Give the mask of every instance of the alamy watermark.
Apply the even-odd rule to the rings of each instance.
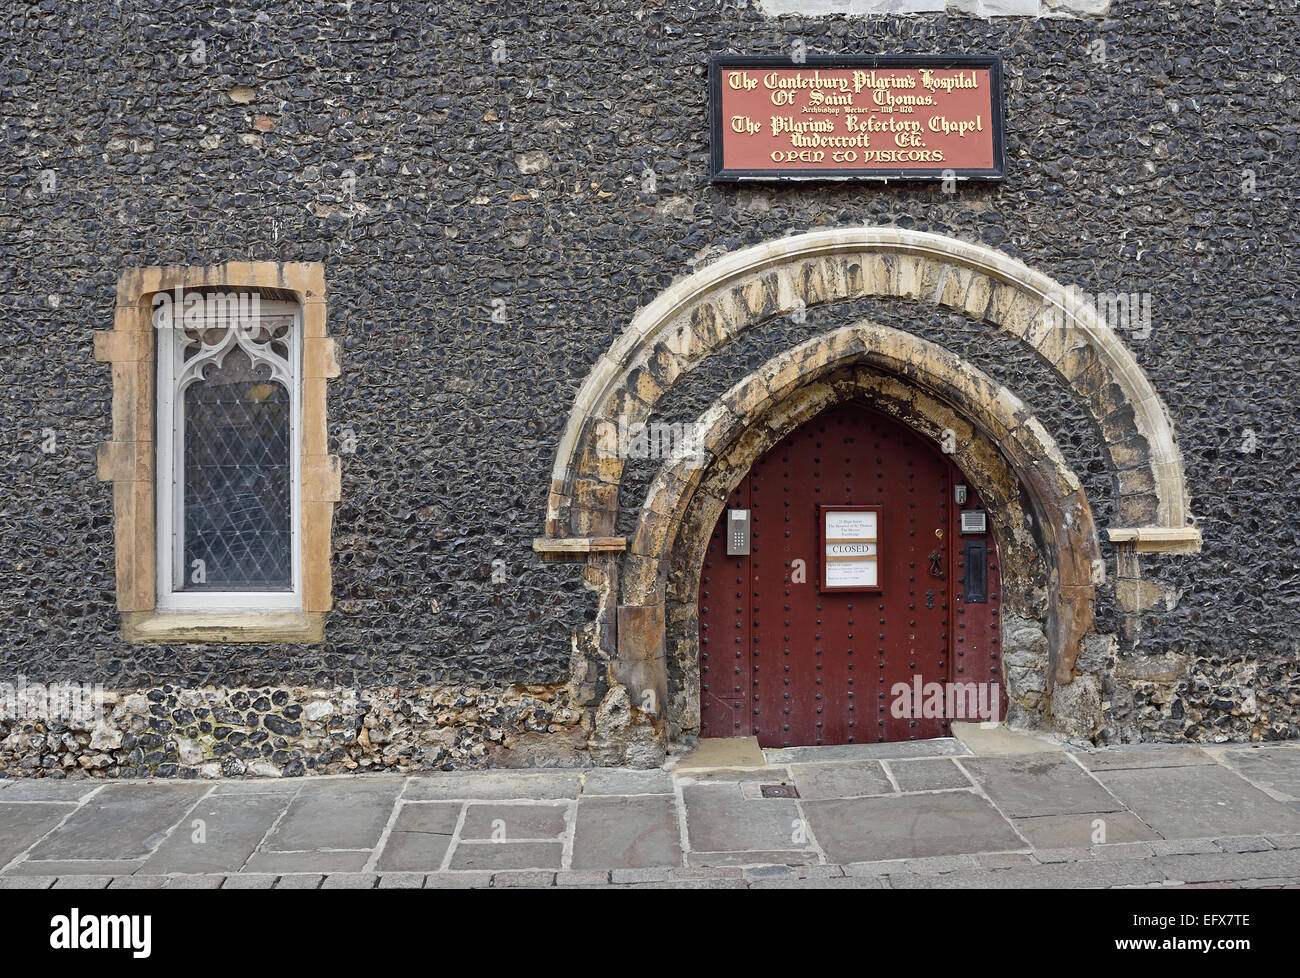
[[[16,682],[0,681],[0,719],[9,722],[33,721],[56,722],[79,728],[89,729],[103,724],[104,688],[101,684],[58,682],[48,684],[29,683],[25,676],[19,675]]]
[[[221,291],[199,292],[176,286],[173,290],[155,293],[152,300],[154,327],[161,329],[215,329],[232,328],[248,331],[258,327],[261,321],[260,296],[257,291]]]
[[[891,715],[895,718],[915,718],[978,721],[985,727],[997,726],[1001,711],[1000,684],[985,682],[923,682],[921,675],[913,676],[912,683],[898,682],[891,687]]]
[[[1152,297],[1150,292],[1118,292],[1112,291],[1093,293],[1081,290],[1074,286],[1069,286],[1046,296],[1050,309],[1045,315],[1051,324],[1064,328],[1073,321],[1092,319],[1113,331],[1130,333],[1135,339],[1147,339],[1152,333]]]
[[[702,432],[695,422],[630,422],[621,414],[617,423],[603,420],[597,427],[597,454],[604,458],[669,460],[680,462],[693,469],[703,465],[707,456],[702,447]]]

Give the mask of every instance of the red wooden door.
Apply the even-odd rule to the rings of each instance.
[[[983,509],[972,488],[962,506],[955,504],[953,486],[966,481],[934,442],[862,404],[848,403],[829,409],[791,433],[757,462],[732,495],[709,544],[699,590],[702,736],[756,736],[763,747],[907,740],[950,735],[950,720],[1005,716],[1000,677],[998,566],[992,533],[961,533],[959,510]],[[818,506],[879,505],[880,564],[876,591],[829,591],[822,588]],[[750,554],[726,556],[728,511],[745,509],[751,513]]]

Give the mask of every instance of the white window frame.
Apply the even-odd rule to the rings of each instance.
[[[184,591],[177,586],[178,576],[186,573],[183,550],[184,504],[184,390],[198,378],[191,378],[178,389],[177,384],[182,331],[173,327],[165,311],[155,312],[156,356],[156,548],[157,610],[162,611],[302,611],[303,601],[301,538],[302,509],[301,458],[303,343],[303,310],[299,302],[259,298],[259,311],[264,315],[294,315],[293,326],[286,343],[292,376],[290,385],[290,429],[291,591]],[[166,309],[172,314],[184,314],[174,303]],[[231,287],[230,292],[257,291]]]

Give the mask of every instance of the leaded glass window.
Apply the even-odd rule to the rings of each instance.
[[[159,602],[177,608],[294,608],[298,587],[297,548],[297,479],[299,322],[296,303],[210,291],[172,296],[154,316],[158,327],[159,461]]]

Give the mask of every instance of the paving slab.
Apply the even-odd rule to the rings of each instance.
[[[672,877],[672,869],[668,867],[657,867],[653,868],[629,868],[612,870],[610,874],[610,881],[617,884],[663,881]]]
[[[143,860],[35,860],[27,859],[6,870],[6,876],[35,876],[104,875],[109,876],[130,875],[143,865]]]
[[[1211,839],[1188,839],[1180,840],[1152,841],[1148,843],[1155,855],[1164,855],[1202,853],[1217,853],[1221,851]]]
[[[323,879],[322,874],[306,873],[293,874],[281,876],[276,884],[276,889],[319,889]]]
[[[35,843],[75,809],[69,804],[30,802],[21,804],[0,804],[0,868]]]
[[[644,771],[606,768],[600,768],[587,771],[585,776],[582,790],[584,795],[625,795],[648,794],[673,794],[674,786],[672,773],[661,770],[648,770]]]
[[[1157,856],[1150,861],[1169,878],[1189,883],[1240,880],[1258,880],[1288,878],[1300,875],[1300,850]]]
[[[952,727],[954,738],[972,753],[978,756],[1011,756],[1032,753],[1061,753],[1064,749],[1063,745],[1048,738],[1020,730],[1015,730],[1004,725],[989,726],[979,723],[961,723],[953,722]]]
[[[677,776],[677,782],[684,784],[739,783],[788,783],[792,780],[787,766],[766,766],[760,768],[743,770],[737,769],[726,770],[688,771]]]
[[[1092,854],[1089,848],[1081,846],[1073,847],[1039,848],[1032,849],[1031,856],[1035,862],[1044,864],[1051,863],[1077,862],[1092,859]]]
[[[756,865],[751,865],[743,870],[743,878],[747,880],[775,878],[800,878],[795,873],[795,868],[784,864],[761,863]]]
[[[1009,825],[987,801],[968,791],[946,793],[803,802],[802,806],[817,841],[831,863],[847,863],[1021,849],[1026,846]]]
[[[1066,815],[1056,815],[1013,819],[1014,826],[1034,848],[1043,849],[1077,847],[1101,844],[1139,842],[1159,839],[1160,835],[1130,812],[1096,812]]]
[[[847,863],[842,865],[845,874],[851,876],[882,876],[894,873],[906,873],[906,860],[893,859],[891,860],[883,860]]]
[[[1149,844],[1144,842],[1127,842],[1096,845],[1092,846],[1090,850],[1095,858],[1102,859],[1133,859],[1153,855],[1153,851]]]
[[[508,871],[499,873],[494,873],[492,879],[492,887],[497,888],[511,887],[526,888],[549,887],[555,883],[556,874],[551,872],[527,871]]]
[[[886,882],[880,878],[870,877],[799,879],[782,878],[755,880],[749,884],[751,889],[794,889],[798,890],[817,889],[886,889]]]
[[[553,840],[563,835],[567,829],[565,818],[569,803],[552,804],[514,805],[494,803],[471,803],[467,807],[460,838],[470,840],[487,840],[509,842],[531,840]]]
[[[706,738],[700,740],[698,748],[678,758],[674,770],[679,773],[702,768],[744,768],[761,767],[766,764],[763,750],[759,748],[756,736],[732,738]]]
[[[58,878],[52,888],[57,889],[92,890],[106,890],[112,881],[112,876],[69,875]]]
[[[606,870],[567,870],[557,873],[556,882],[558,886],[602,886],[610,882],[610,872]]]
[[[402,805],[376,866],[380,872],[404,871],[421,872],[435,872],[440,869],[452,839],[462,806],[458,801],[449,803],[407,804]]]
[[[290,801],[286,794],[256,794],[213,795],[202,800],[187,817],[185,822],[163,842],[142,868],[142,873],[177,874],[236,872],[246,863]]]
[[[816,864],[818,860],[817,854],[812,850],[795,850],[734,851],[714,852],[689,852],[687,859],[689,866],[693,868],[715,868],[749,866],[770,866],[776,864],[792,867]]]
[[[209,785],[184,784],[119,784],[105,787],[74,812],[68,821],[33,848],[30,857],[41,859],[131,859],[147,857],[198,800],[211,789]]]
[[[929,875],[944,874],[961,870],[974,870],[982,868],[973,855],[965,854],[927,857],[906,860],[904,865],[907,872]]]
[[[672,879],[725,878],[742,878],[744,872],[742,868],[734,866],[730,867],[675,867],[670,871]]]
[[[982,869],[1001,869],[1021,865],[1031,864],[1031,858],[1027,853],[994,853],[978,854],[974,856],[976,862]]]
[[[901,792],[970,788],[971,782],[964,772],[950,759],[946,758],[937,759],[899,760],[885,762]]]
[[[790,771],[801,798],[806,799],[845,798],[875,795],[894,794],[894,788],[879,761],[869,760],[832,763],[793,764]]]
[[[58,780],[43,778],[23,778],[0,781],[0,803],[35,801],[55,801],[76,803],[98,789],[107,785],[104,781],[80,780]]]
[[[1160,882],[1166,878],[1162,870],[1151,866],[1149,860],[1095,861],[1073,862],[1034,866],[1020,866],[990,871],[955,872],[936,876],[909,874],[888,877],[891,887],[897,889],[939,888],[944,889],[1029,889],[1042,888],[1053,889],[1109,887]]]
[[[845,875],[842,867],[834,864],[810,864],[796,867],[796,874],[799,878],[818,879],[841,877]]]
[[[781,764],[930,757],[964,755],[970,752],[955,738],[935,738],[924,740],[886,743],[834,745],[830,746],[807,746],[784,748],[767,748],[763,752],[769,764]]]
[[[267,839],[263,847],[266,852],[372,848],[377,845],[402,787],[402,781],[388,780],[359,780],[310,782],[304,783],[292,800],[283,817]]]
[[[272,874],[246,873],[241,873],[226,877],[221,889],[270,889],[274,887],[278,877]]]
[[[1198,766],[1194,767],[1098,772],[1097,777],[1145,822],[1166,838],[1183,838],[1280,834],[1300,831],[1300,813],[1273,799],[1224,767]]]
[[[456,870],[555,870],[561,868],[563,845],[558,842],[489,843],[459,843],[453,854],[449,869]]]
[[[1215,759],[1198,747],[1178,745],[1153,745],[1141,746],[1135,745],[1075,754],[1075,758],[1089,770],[1093,771],[1193,766],[1215,764]]]
[[[602,870],[680,865],[682,861],[679,825],[675,800],[668,796],[616,797],[585,796],[577,803],[571,868],[575,870]]]
[[[1300,750],[1293,748],[1262,748],[1258,749],[1237,749],[1224,751],[1221,756],[1228,765],[1261,788],[1290,800],[1300,799]],[[0,795],[0,802],[6,798]]]
[[[420,889],[424,887],[425,874],[421,873],[399,872],[380,874],[378,886],[379,889]]]
[[[163,889],[207,890],[222,889],[226,876],[222,874],[194,874],[169,877]]]
[[[748,888],[746,881],[739,879],[697,879],[693,880],[673,880],[624,885],[613,887],[617,889],[693,890],[743,890]]]
[[[114,877],[108,889],[162,889],[169,880],[165,875],[129,875],[125,876]]]
[[[0,880],[0,889],[50,889],[58,878],[52,876],[2,876]]]
[[[492,875],[491,871],[457,872],[448,872],[430,874],[426,876],[424,889],[454,889],[487,888],[491,885]]]
[[[322,889],[375,889],[378,883],[379,878],[377,874],[360,872],[361,873],[339,873],[327,875],[322,884]]]
[[[964,759],[960,764],[1006,816],[1022,817],[1119,811],[1124,807],[1087,773],[1063,754],[1030,753],[1023,755]]]
[[[580,772],[525,773],[514,771],[467,771],[414,776],[407,783],[403,798],[408,801],[429,800],[474,799],[498,800],[509,799],[577,799],[581,789],[582,776]]]
[[[254,779],[250,780],[217,781],[213,795],[273,794],[284,796],[292,796],[306,783],[300,779]]]
[[[745,799],[737,785],[711,784],[685,786],[681,791],[685,805],[688,837],[691,850],[703,852],[756,851],[770,850],[779,851],[806,848],[806,844],[795,840],[802,829],[802,821],[797,804],[791,799]]]
[[[1213,840],[1216,846],[1224,852],[1260,852],[1267,851],[1277,848],[1267,838],[1260,836],[1220,837]]]
[[[256,852],[245,865],[243,871],[255,873],[286,874],[317,874],[351,872],[358,872],[364,869],[371,856],[371,850],[315,850],[304,852]]]

